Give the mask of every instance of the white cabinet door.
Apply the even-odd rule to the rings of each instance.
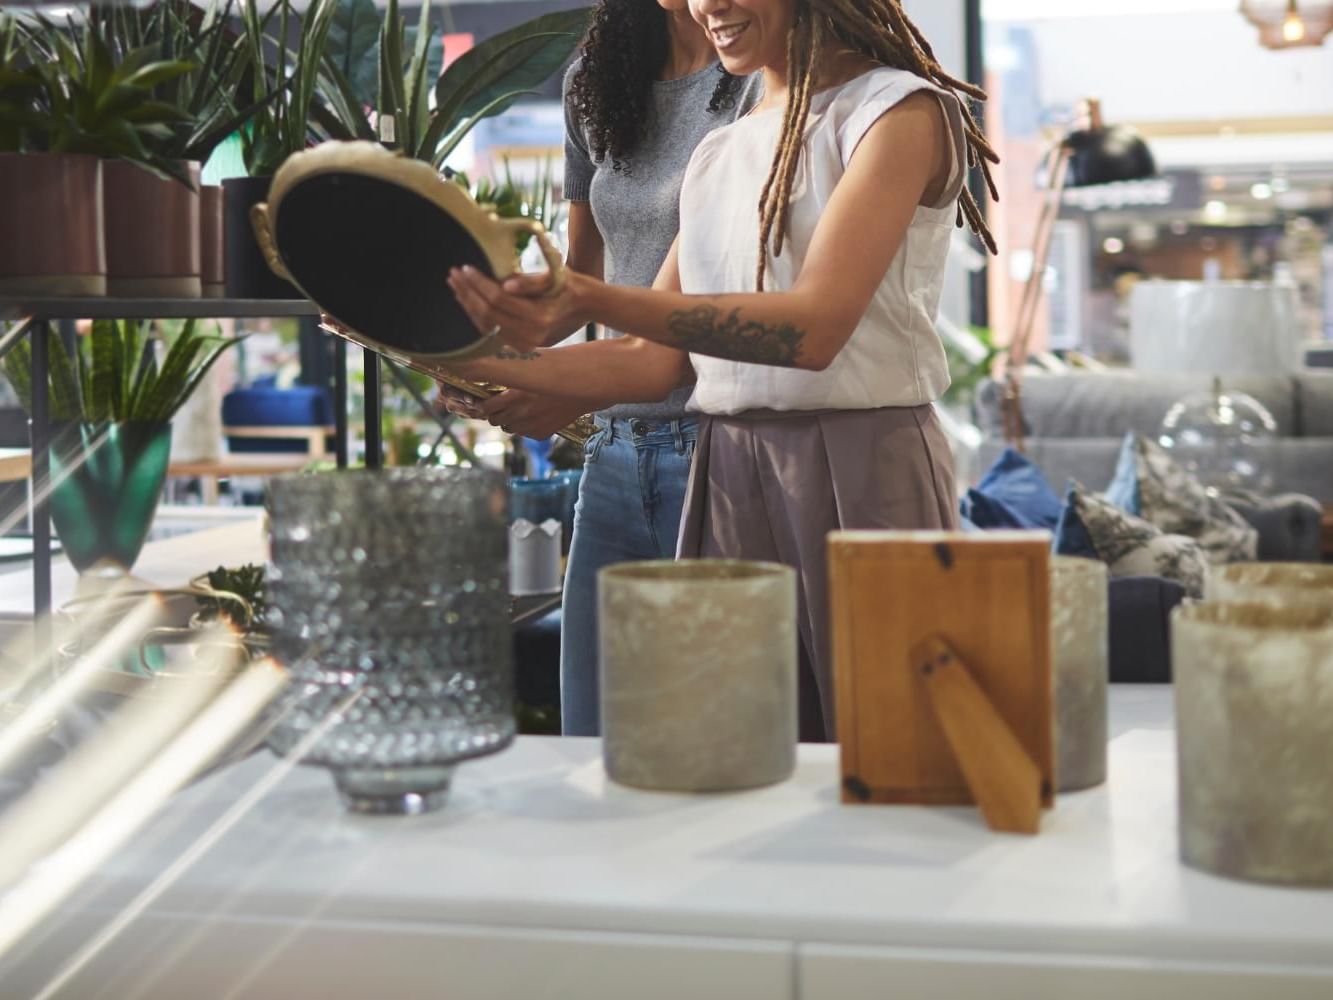
[[[798,996],[803,1000],[1087,1000],[1329,1000],[1333,997],[1333,969],[1315,970],[1197,965],[1109,959],[1095,955],[1077,959],[1050,956],[808,945],[798,948]]]
[[[138,920],[82,971],[52,995],[53,1000],[186,1000],[396,1000],[442,998],[449,1000],[710,1000],[794,1000],[794,950],[791,943],[605,933],[523,931],[477,927],[426,927],[407,925],[292,924],[280,921],[180,918],[158,914]],[[0,997],[36,996],[60,965],[84,940],[53,935],[10,976],[0,975]]]

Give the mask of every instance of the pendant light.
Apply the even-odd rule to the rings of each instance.
[[[1261,44],[1270,49],[1278,49],[1319,46],[1333,30],[1333,2],[1325,0],[1242,0],[1240,7],[1242,15],[1259,30]]]

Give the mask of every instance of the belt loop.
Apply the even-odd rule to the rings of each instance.
[[[685,443],[680,419],[672,419],[671,425],[675,450],[678,455],[685,455]]]

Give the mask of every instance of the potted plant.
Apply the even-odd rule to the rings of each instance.
[[[336,0],[313,0],[299,19],[294,51],[289,40],[296,14],[289,0],[279,0],[261,14],[256,0],[241,0],[244,35],[250,58],[252,95],[257,103],[276,91],[278,98],[263,104],[242,133],[243,153],[247,176],[224,181],[224,231],[227,296],[233,298],[301,298],[301,293],[270,270],[256,243],[249,217],[250,207],[266,200],[273,175],[287,157],[305,148],[316,134],[312,123],[322,98],[317,88]]]
[[[503,160],[503,175],[501,179],[482,178],[472,186],[465,174],[455,173],[454,179],[470,189],[471,195],[478,204],[491,209],[500,218],[529,218],[540,223],[550,232],[559,224],[560,208],[554,197],[554,164],[549,158],[545,160],[541,170],[530,185],[514,181],[508,157]],[[532,243],[532,233],[523,232],[516,235],[516,253],[521,256]]]
[[[162,175],[181,175],[149,148],[148,140],[185,116],[178,107],[152,99],[153,85],[189,70],[186,63],[158,59],[146,48],[117,63],[97,31],[88,26],[63,28],[36,14],[21,20],[0,14],[0,214],[11,232],[25,234],[25,240],[0,240],[0,293],[36,295],[103,295],[106,291],[102,159],[123,158]]]
[[[220,355],[240,339],[201,333],[194,321],[188,321],[158,362],[156,342],[141,323],[98,320],[71,354],[58,334],[49,333],[49,390],[54,433],[51,448],[51,517],[66,554],[79,572],[115,577],[127,573],[140,552],[159,499],[169,460],[172,417]],[[31,405],[31,349],[27,339],[19,341],[4,358],[4,370],[25,408]]]
[[[189,186],[175,185],[136,169],[124,160],[104,165],[109,285],[113,295],[198,297],[206,284],[211,295],[223,295],[222,224],[222,188],[200,185],[201,166],[221,142],[244,125],[276,93],[261,94],[239,110],[237,96],[250,74],[251,49],[245,38],[229,27],[233,11],[232,0],[211,0],[205,9],[187,0],[158,0],[141,10],[122,5],[90,7],[88,17],[106,38],[114,58],[123,59],[148,46],[167,59],[189,63],[189,71],[158,82],[153,89],[153,99],[181,109],[185,114],[145,140],[149,149],[189,178]]]
[[[565,64],[582,37],[588,21],[588,7],[539,16],[496,35],[467,51],[441,73],[434,68],[440,48],[430,21],[429,0],[423,3],[414,36],[408,29],[395,0],[389,0],[378,39],[379,82],[373,103],[365,92],[365,52],[357,48],[366,44],[366,31],[351,37],[336,29],[329,43],[337,58],[326,60],[323,73],[326,82],[325,99],[313,109],[318,124],[332,139],[347,140],[374,138],[366,109],[375,107],[381,136],[408,156],[441,167],[465,136],[483,119],[503,112],[519,98],[531,92]],[[366,4],[371,0],[342,0],[346,4]],[[433,108],[429,99],[432,88],[435,96]],[[334,29],[350,19],[344,16]]]

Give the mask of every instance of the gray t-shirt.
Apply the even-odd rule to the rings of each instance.
[[[643,138],[626,161],[626,169],[614,170],[609,157],[594,163],[584,129],[571,105],[569,91],[577,62],[566,72],[563,91],[566,124],[564,196],[569,201],[588,201],[604,242],[603,277],[610,284],[645,287],[652,285],[679,230],[679,199],[683,176],[696,146],[711,131],[734,120],[756,104],[761,89],[757,75],[735,89],[735,104],[710,114],[708,107],[721,77],[717,63],[680,79],[654,82],[649,122]],[[691,389],[681,388],[659,404],[621,404],[602,412],[604,416],[660,421],[684,416]],[[607,330],[608,337],[621,333]]]

